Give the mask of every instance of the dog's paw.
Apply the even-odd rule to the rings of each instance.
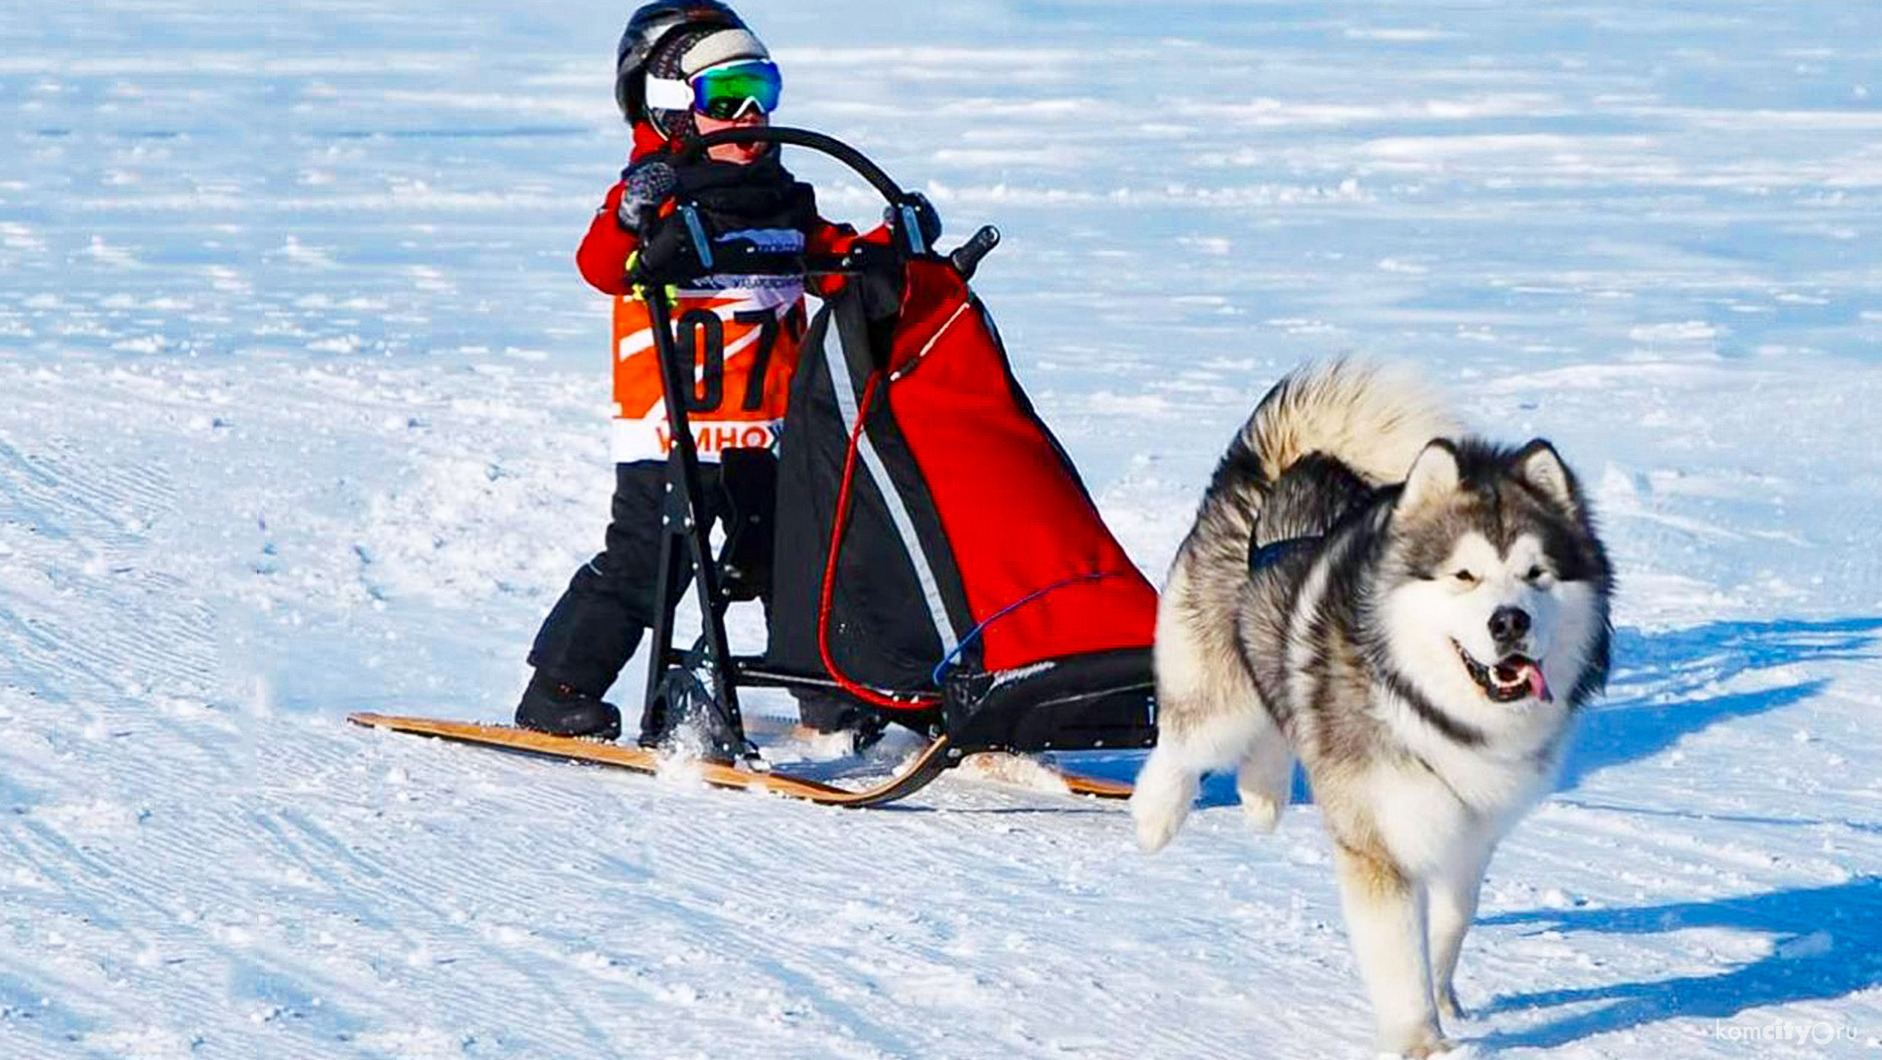
[[[1269,834],[1275,831],[1285,808],[1285,804],[1269,796],[1243,792],[1241,805],[1244,816],[1252,827],[1261,834]]]
[[[1160,749],[1151,756],[1140,773],[1128,805],[1135,823],[1138,846],[1146,853],[1154,853],[1167,845],[1183,825],[1192,809],[1198,787],[1198,777],[1175,764],[1165,749]]]
[[[1406,1033],[1383,1035],[1380,1044],[1380,1058],[1392,1060],[1470,1060],[1472,1055],[1465,1046],[1462,1051],[1457,1044],[1446,1038],[1433,1026],[1426,1026]]]
[[[1180,830],[1188,815],[1188,807],[1166,801],[1156,805],[1140,801],[1134,796],[1131,801],[1131,810],[1134,821],[1137,841],[1141,850],[1146,853],[1155,853],[1167,845]]]
[[[1467,1045],[1461,1045],[1440,1037],[1431,1042],[1420,1044],[1399,1052],[1383,1052],[1378,1054],[1379,1060],[1476,1060],[1477,1052]]]

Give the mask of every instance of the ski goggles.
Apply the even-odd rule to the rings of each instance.
[[[650,78],[646,81],[646,102],[649,107],[664,110],[690,109],[717,120],[737,120],[754,107],[761,113],[770,114],[775,110],[781,96],[782,78],[777,66],[769,60],[745,60],[709,68],[683,82]]]

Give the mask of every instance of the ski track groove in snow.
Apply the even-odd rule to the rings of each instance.
[[[478,947],[475,929],[425,895],[449,893],[436,875],[404,871],[343,844],[322,826],[293,809],[279,808],[267,819],[255,818],[289,856],[321,877],[335,895],[370,892],[381,898],[378,911],[363,917],[376,930],[397,940],[398,946],[390,948],[412,969],[408,974],[422,979],[427,962],[449,963],[462,959],[455,954],[482,949],[482,955],[503,967],[497,970],[498,985],[521,995],[555,999],[550,1011],[541,1012],[537,1035],[546,1027],[567,1029],[537,1044],[553,1056],[579,1049],[581,1042],[596,1037],[597,1029],[570,998],[559,997],[538,971],[526,967],[501,948]],[[468,1008],[475,1005],[475,991],[462,987],[440,991],[449,1002]],[[433,956],[437,950],[452,957]]]

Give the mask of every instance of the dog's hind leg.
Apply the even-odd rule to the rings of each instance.
[[[1245,759],[1263,727],[1272,727],[1260,707],[1252,703],[1231,714],[1217,714],[1204,720],[1191,719],[1189,724],[1165,726],[1158,744],[1138,775],[1130,804],[1141,849],[1153,853],[1167,844],[1182,827],[1193,806],[1203,773],[1229,769]]]
[[[1193,540],[1180,553],[1160,602],[1153,651],[1158,709],[1159,743],[1140,772],[1130,804],[1139,844],[1147,853],[1159,850],[1177,834],[1192,808],[1202,773],[1238,767],[1267,721],[1235,634],[1235,598],[1246,579],[1244,557],[1224,567],[1235,550],[1192,550]]]
[[[1200,771],[1190,769],[1166,740],[1152,752],[1137,777],[1129,803],[1139,847],[1147,853],[1157,852],[1172,839],[1187,818],[1199,790]]]
[[[1287,737],[1274,722],[1263,717],[1266,723],[1254,738],[1252,744],[1237,773],[1237,788],[1244,814],[1256,829],[1265,834],[1274,830],[1290,800],[1294,759]]]

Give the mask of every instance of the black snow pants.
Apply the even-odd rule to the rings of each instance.
[[[538,672],[600,699],[612,687],[656,618],[663,504],[668,472],[663,460],[616,464],[616,482],[604,550],[579,568],[541,626],[527,659]],[[859,720],[856,706],[835,697],[810,694],[798,696],[803,723],[825,731],[851,727]],[[702,463],[699,470],[709,518],[716,521],[726,516],[719,464]],[[680,563],[671,575],[675,592],[691,577],[690,563]]]
[[[668,471],[662,461],[616,464],[616,481],[603,551],[579,568],[537,633],[528,661],[539,672],[599,699],[617,680],[656,617],[663,503]],[[700,464],[702,484],[713,519],[719,517],[719,466]],[[673,574],[676,588],[690,572],[683,563]]]

